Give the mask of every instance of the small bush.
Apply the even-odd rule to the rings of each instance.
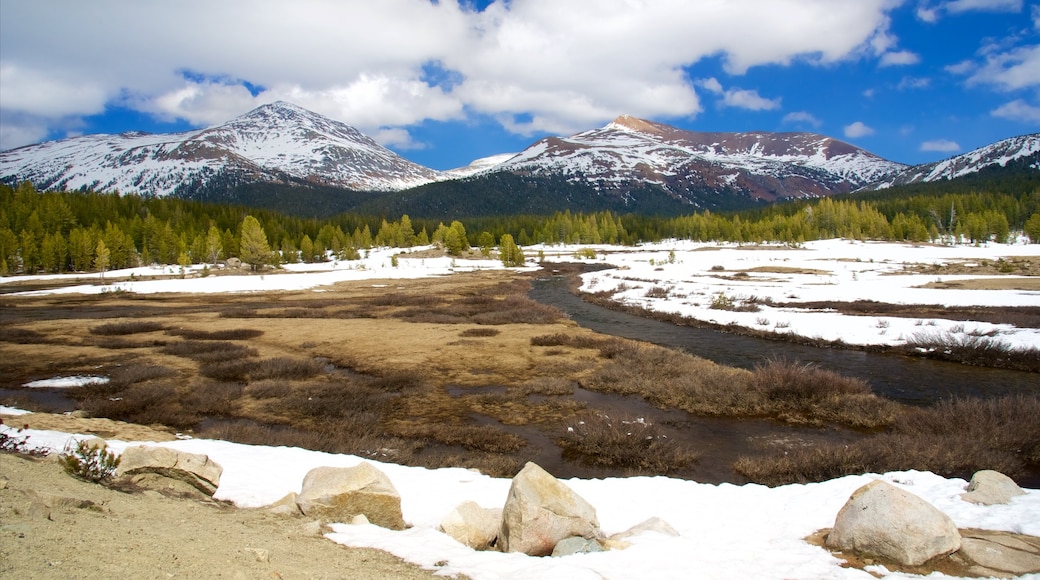
[[[258,351],[254,348],[232,342],[224,341],[189,340],[167,344],[163,349],[164,354],[186,357],[201,362],[239,361],[244,358],[258,356]]]
[[[579,416],[576,422],[556,441],[564,451],[564,458],[595,466],[625,469],[647,473],[666,473],[687,467],[696,460],[696,454],[688,451],[661,431],[657,426],[642,419],[623,416],[611,417],[599,412],[589,412]]]
[[[229,329],[225,330],[209,331],[186,329],[176,329],[168,330],[167,334],[180,337],[191,340],[219,341],[240,340],[247,340],[261,336],[264,332],[258,329],[251,329],[241,328],[239,329]]]
[[[12,327],[4,327],[0,329],[0,341],[19,344],[39,344],[48,342],[46,337],[38,332],[29,329]]]
[[[30,437],[13,435],[9,429],[0,428],[0,447],[0,452],[9,453],[32,457],[44,457],[48,455],[50,451],[45,448],[36,448],[29,445],[28,441]],[[1,419],[0,421],[0,427],[4,424]]]
[[[671,289],[659,286],[654,286],[645,292],[645,298],[663,299],[667,299],[671,293]]]
[[[490,337],[497,336],[502,331],[492,328],[472,328],[464,330],[460,333],[460,337]]]
[[[170,376],[176,374],[175,370],[161,365],[149,364],[136,364],[129,366],[121,367],[111,372],[110,379],[110,387],[115,389],[122,388],[141,382]]]
[[[79,440],[74,447],[66,446],[64,451],[59,457],[60,463],[65,471],[76,478],[91,482],[98,483],[111,478],[120,462],[120,458],[110,451],[103,445],[92,445],[89,441]]]
[[[104,324],[90,328],[90,332],[96,335],[107,336],[124,335],[144,333],[159,331],[165,329],[164,325],[156,322],[146,321],[127,321],[123,322],[119,322]]]

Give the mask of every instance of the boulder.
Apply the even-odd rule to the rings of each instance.
[[[264,507],[268,512],[279,515],[294,516],[302,515],[297,503],[298,493],[291,492],[275,502]]]
[[[351,522],[359,514],[365,515],[371,523],[385,528],[397,530],[404,529],[400,495],[386,475],[368,463],[363,463],[349,468],[319,467],[308,472],[304,479],[297,503],[303,513],[310,517],[319,517],[328,521]]]
[[[564,539],[577,536],[587,539],[597,539],[602,537],[595,509],[587,502],[536,464],[528,462],[512,481],[503,512],[502,526],[499,536],[499,547],[506,552],[520,552],[535,556],[543,556],[551,554],[557,543]]]
[[[1040,538],[1005,532],[985,530],[963,530],[962,535],[962,545],[957,554],[975,565],[972,569],[981,575],[1003,577],[1020,576],[1026,574],[1040,573]]]
[[[1005,504],[1010,502],[1011,498],[1025,493],[1011,478],[999,472],[991,470],[982,470],[973,475],[967,489],[967,493],[960,495],[964,500],[973,503],[985,505]]]
[[[912,494],[883,481],[876,480],[856,490],[838,513],[834,527],[826,541],[828,547],[864,555],[882,557],[904,565],[917,566],[933,558],[954,552],[960,548],[961,538],[953,521],[945,514],[927,502]]]
[[[459,505],[441,521],[440,527],[442,531],[457,541],[471,548],[478,550],[487,550],[497,545],[498,535],[501,527],[503,510],[499,508],[484,508],[471,501],[466,501]]]
[[[553,557],[562,557],[576,554],[580,554],[596,552],[603,552],[605,548],[596,540],[575,536],[559,541],[554,548],[551,555]]]
[[[171,482],[162,481],[165,477],[182,483],[211,497],[219,485],[222,467],[202,454],[195,454],[157,446],[138,446],[126,448],[120,457],[120,462],[114,474],[115,479],[131,482],[142,487],[168,489],[174,489],[181,487]]]

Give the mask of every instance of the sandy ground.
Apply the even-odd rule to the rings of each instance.
[[[264,510],[238,509],[221,502],[169,498],[155,492],[130,494],[74,479],[63,471],[53,458],[31,459],[0,452],[0,577],[45,579],[102,578],[170,578],[295,579],[430,578],[432,574],[378,550],[346,548],[320,536],[320,525],[305,518],[274,515]],[[41,428],[44,422],[38,414],[18,418]],[[106,431],[118,426],[97,424],[92,427]]]

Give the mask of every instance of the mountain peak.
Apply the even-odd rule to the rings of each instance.
[[[658,124],[626,114],[619,116],[605,127],[609,128],[646,133],[663,133],[662,129]]]

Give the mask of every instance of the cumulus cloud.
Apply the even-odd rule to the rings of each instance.
[[[461,0],[297,0],[244,0],[157,2],[50,0],[46,2],[4,2],[0,7],[0,108],[49,120],[100,113],[111,104],[124,104],[160,118],[179,118],[198,126],[220,121],[280,97],[361,127],[400,128],[427,119],[454,119],[478,113],[499,120],[507,130],[519,132],[578,130],[625,113],[648,117],[696,115],[702,108],[694,84],[683,68],[716,57],[728,74],[739,75],[756,66],[785,66],[797,61],[820,66],[866,55],[891,61],[909,58],[895,47],[888,14],[899,2],[876,0],[836,3],[813,0],[744,0],[722,3],[693,3],[683,0],[570,0],[496,0],[481,12]],[[779,99],[762,98],[752,91],[736,90],[723,96],[730,105],[760,110],[779,107]],[[218,79],[243,79],[264,90],[257,92],[240,83]],[[203,78],[184,78],[184,69],[196,70]]]
[[[803,111],[796,112],[792,112],[785,115],[782,120],[782,124],[789,124],[808,125],[818,129],[822,125],[822,121],[810,113]]]
[[[952,0],[935,4],[923,2],[916,8],[916,15],[921,21],[932,23],[937,22],[943,13],[958,14],[974,11],[989,12],[1020,12],[1023,7],[1023,0]]]
[[[927,88],[931,82],[929,78],[909,77],[903,77],[897,85],[897,89],[901,91]]]
[[[920,151],[927,152],[940,152],[947,153],[959,151],[961,148],[957,142],[945,139],[924,141],[920,146]]]
[[[848,125],[843,128],[844,136],[847,138],[858,138],[871,135],[876,131],[859,120]]]
[[[1040,108],[1029,104],[1022,99],[1018,99],[1007,103],[990,112],[992,116],[1014,121],[1023,122],[1031,124],[1040,124]]]
[[[967,80],[968,84],[984,84],[993,85],[999,89],[1007,91],[1034,87],[1040,85],[1040,44],[1036,45],[1016,47],[1006,51],[988,51],[980,63],[960,63],[946,69],[952,72],[969,75]]]
[[[883,54],[879,62],[879,66],[884,67],[892,66],[911,65],[919,63],[921,59],[919,55],[912,51],[901,51],[887,52]]]
[[[727,107],[740,108],[754,111],[771,110],[780,108],[781,99],[768,99],[761,96],[755,90],[729,89],[723,94],[722,105]]]

